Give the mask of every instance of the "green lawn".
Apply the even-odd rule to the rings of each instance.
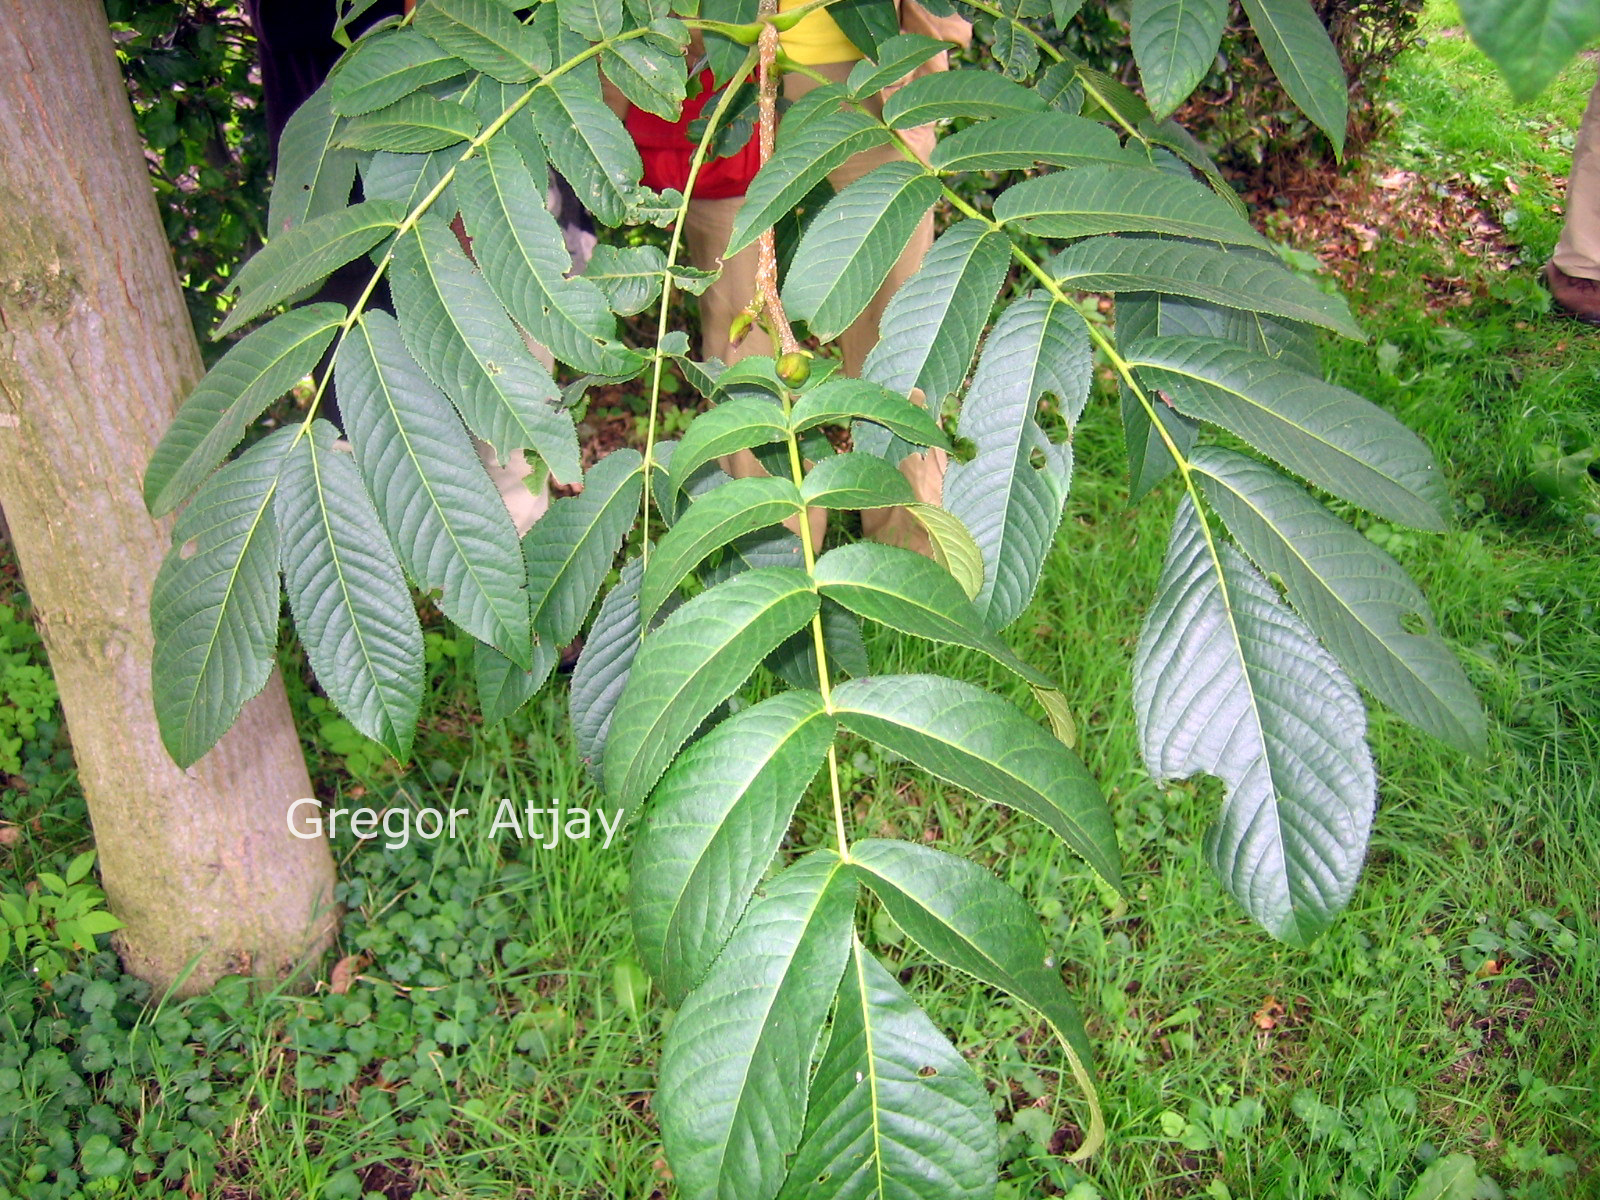
[[[885,919],[865,931],[990,1081],[1003,1133],[1003,1198],[1424,1198],[1411,1189],[1430,1161],[1464,1153],[1488,1181],[1460,1196],[1577,1197],[1600,1192],[1600,615],[1600,531],[1582,506],[1549,502],[1529,481],[1539,454],[1600,444],[1600,333],[1548,317],[1533,278],[1560,229],[1551,211],[1594,66],[1578,64],[1539,102],[1513,106],[1487,63],[1433,6],[1427,44],[1401,61],[1390,93],[1400,115],[1373,168],[1458,174],[1504,227],[1521,265],[1485,268],[1450,240],[1384,239],[1369,254],[1357,304],[1372,341],[1326,346],[1331,375],[1385,405],[1423,434],[1446,466],[1458,508],[1454,532],[1438,537],[1363,525],[1420,580],[1492,716],[1489,759],[1469,763],[1381,712],[1371,714],[1383,790],[1371,862],[1350,910],[1310,952],[1288,951],[1248,924],[1207,871],[1197,846],[1219,796],[1214,785],[1154,787],[1137,757],[1127,675],[1142,612],[1153,591],[1175,495],[1170,484],[1128,508],[1114,395],[1094,401],[1079,430],[1076,490],[1036,606],[1008,635],[1020,652],[1065,683],[1089,763],[1111,797],[1128,866],[1129,900],[1102,893],[1057,843],[1030,823],[940,789],[862,745],[841,757],[857,828],[935,840],[986,861],[1040,909],[1091,1025],[1110,1129],[1108,1149],[1080,1168],[1065,1163],[1081,1116],[1049,1045],[1011,1003],[930,967]],[[107,953],[44,995],[35,981],[0,965],[0,1196],[72,1196],[74,1175],[105,1174],[84,1196],[145,1197],[189,1175],[195,1194],[254,1200],[324,1197],[640,1198],[668,1194],[649,1106],[659,1036],[672,1015],[637,987],[626,918],[627,848],[571,841],[547,851],[470,837],[391,851],[342,842],[343,990],[249,1000],[241,987],[150,1013]],[[499,797],[599,803],[567,743],[564,702],[548,695],[496,730],[470,721],[467,646],[434,633],[428,644],[438,675],[416,766],[400,780],[300,686],[294,692],[319,778],[374,795],[453,800],[486,824]],[[24,823],[12,866],[19,883],[89,843],[65,756],[36,751],[5,800],[7,817]],[[1016,683],[976,657],[879,638],[868,644],[876,670],[944,669],[1015,695]],[[1469,303],[1430,307],[1429,280],[1461,276]]]

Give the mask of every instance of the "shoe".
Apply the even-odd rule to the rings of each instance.
[[[1551,263],[1546,268],[1546,281],[1556,307],[1568,315],[1587,324],[1600,326],[1600,281],[1570,275]]]

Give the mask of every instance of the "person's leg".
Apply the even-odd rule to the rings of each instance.
[[[1600,324],[1600,80],[1596,84],[1582,119],[1575,146],[1567,191],[1565,222],[1548,274],[1551,291],[1559,304],[1585,320]]]

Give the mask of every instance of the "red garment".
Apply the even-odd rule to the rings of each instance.
[[[708,69],[700,73],[700,93],[686,100],[678,121],[670,122],[630,104],[625,117],[625,125],[639,150],[644,168],[643,183],[654,190],[685,189],[696,143],[689,136],[688,125],[699,117],[713,93],[712,72]],[[725,158],[709,158],[703,163],[696,180],[694,195],[707,200],[742,196],[760,167],[758,138],[753,130],[750,140],[739,150]]]

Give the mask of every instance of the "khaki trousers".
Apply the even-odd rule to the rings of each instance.
[[[726,260],[722,256],[744,197],[691,201],[685,225],[685,241],[693,264],[705,270],[721,268],[721,275],[700,298],[702,358],[718,357],[729,364],[747,356],[771,355],[774,349],[765,331],[753,327],[738,347],[730,345],[729,331],[732,321],[754,299],[758,248],[752,244]],[[845,373],[856,377],[879,335],[879,323],[892,294],[918,269],[933,240],[933,216],[926,214],[880,289],[857,320],[839,338]],[[862,515],[865,536],[929,553],[928,539],[920,524],[903,508],[865,510]],[[946,454],[938,449],[908,456],[899,464],[917,499],[937,504],[941,496]],[[878,167],[904,158],[896,146],[885,145],[860,152],[829,175],[829,182],[837,192]],[[720,460],[723,469],[736,478],[766,473],[751,452],[743,451]],[[904,132],[909,147],[925,162],[936,139],[931,125]],[[782,77],[786,98],[796,100],[817,86],[817,82],[796,73]],[[813,69],[831,79],[844,82],[854,63],[823,64]],[[826,526],[826,513],[815,510],[810,514],[814,545],[820,547]],[[868,107],[881,114],[881,96],[868,101]]]
[[[1582,119],[1575,146],[1567,193],[1565,224],[1552,261],[1564,274],[1583,279],[1600,281],[1600,81],[1596,82]]]

